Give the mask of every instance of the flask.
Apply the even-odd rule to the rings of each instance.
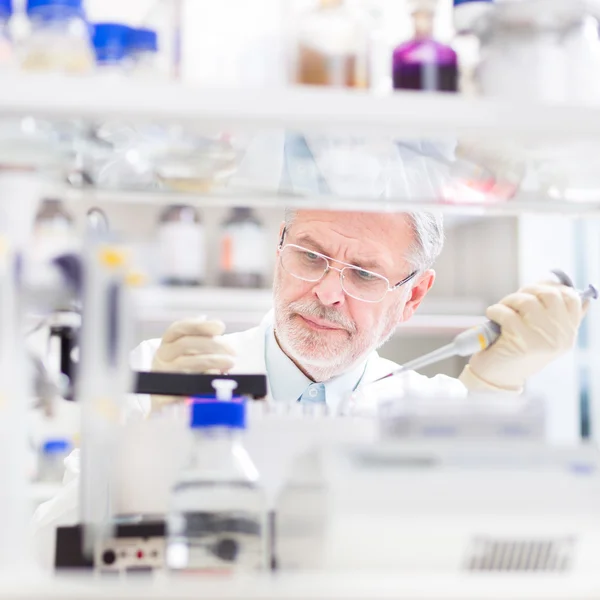
[[[457,58],[455,51],[450,47],[440,43],[433,39],[433,21],[437,0],[413,0],[411,4],[415,33],[413,39],[396,47],[393,54],[393,85],[395,89],[438,91],[457,91],[457,79],[458,75]]]

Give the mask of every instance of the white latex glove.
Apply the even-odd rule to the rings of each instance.
[[[166,331],[162,338],[161,343],[153,358],[152,371],[187,373],[224,373],[234,366],[234,350],[219,337],[225,330],[224,324],[219,321],[208,321],[201,319],[188,319],[175,322]],[[152,412],[167,404],[184,399],[180,397],[162,396],[152,396]]]
[[[524,287],[517,292],[507,296],[500,303],[490,306],[486,312],[487,317],[500,325],[502,329],[501,335],[493,345],[473,356],[459,378],[468,389],[474,391],[505,391],[520,392],[528,377],[538,372],[559,356],[571,349],[575,343],[580,323],[585,311],[578,293],[571,288],[555,283],[544,282]]]

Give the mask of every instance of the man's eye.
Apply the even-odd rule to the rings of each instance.
[[[378,279],[378,277],[374,274],[370,272],[361,270],[356,270],[356,273],[359,278],[360,279],[364,281],[373,281]]]
[[[320,256],[314,253],[310,252],[305,252],[305,257],[307,261],[314,262],[320,260]]]

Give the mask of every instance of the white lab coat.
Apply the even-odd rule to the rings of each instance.
[[[63,489],[52,499],[39,507],[32,520],[36,549],[41,563],[50,568],[53,563],[53,557],[56,527],[60,525],[71,525],[78,522],[78,494],[79,450],[75,450],[65,461],[66,470]],[[266,331],[272,322],[272,316],[270,312],[259,326],[242,332],[225,335],[224,339],[236,353],[236,366],[230,373],[237,374],[266,373],[265,356],[265,343]],[[430,378],[411,372],[402,380],[414,394],[425,395],[462,396],[466,395],[466,388],[456,379],[442,375]],[[160,344],[160,339],[151,339],[141,343],[131,354],[131,365],[134,370],[147,371],[151,369],[153,357]],[[368,382],[387,374],[399,365],[381,357],[374,351],[368,360],[363,381]],[[129,418],[141,418],[148,413],[150,406],[150,398],[144,395],[136,395],[128,399],[127,413]],[[377,398],[391,396],[398,393],[398,380],[391,379],[377,384]],[[375,406],[373,396],[362,398],[363,405],[357,407],[362,414],[374,414]]]

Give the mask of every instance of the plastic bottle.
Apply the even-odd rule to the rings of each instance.
[[[295,83],[326,86],[367,88],[367,40],[365,28],[358,16],[351,11],[343,0],[319,0],[318,6],[301,17],[298,26],[296,34],[295,62],[293,66]]]
[[[205,277],[205,234],[204,227],[198,212],[194,207],[185,205],[173,205],[166,208],[161,214],[158,235],[160,280],[164,285],[189,286],[203,284]]]
[[[94,55],[91,43],[88,25],[85,19],[82,0],[27,0],[27,13],[32,31],[23,46],[22,68],[31,71],[54,71],[78,74],[92,72],[94,65]]]
[[[415,35],[413,39],[398,46],[393,52],[393,85],[395,89],[403,89],[433,91],[457,91],[458,70],[456,53],[452,48],[433,40],[433,21],[437,0],[412,0],[412,16],[414,21]]]
[[[73,218],[65,208],[61,200],[57,199],[43,199],[34,219],[33,238],[33,250],[40,257],[46,258],[70,251],[74,248],[76,241]]]
[[[477,91],[475,77],[475,73],[480,57],[480,40],[475,30],[493,7],[493,0],[453,0],[454,6],[453,16],[455,35],[452,46],[457,54],[459,69],[459,80],[458,87],[460,92],[467,95],[475,95]]]
[[[97,23],[94,27],[93,43],[95,52],[97,70],[103,74],[122,76],[126,76],[126,61],[128,57],[128,46],[131,29],[126,25],[115,23]]]
[[[132,28],[129,34],[128,47],[128,51],[130,58],[130,65],[133,73],[136,77],[151,78],[159,77],[158,53],[158,37],[155,30],[144,28]]]
[[[259,483],[258,473],[242,442],[241,434],[245,427],[245,403],[236,401],[195,402],[192,406],[191,425],[193,437],[193,446],[187,463],[180,473],[172,490],[170,508],[167,518],[167,565],[171,570],[229,574],[264,569],[267,563],[266,504],[264,492]]]
[[[258,288],[263,286],[265,282],[266,260],[266,240],[264,227],[251,209],[247,207],[235,207],[222,226],[220,271],[219,282],[221,286],[230,287]]]
[[[9,28],[9,22],[12,16],[13,12],[12,0],[0,0],[0,69],[12,64],[14,56],[12,41]]]
[[[37,480],[41,482],[50,483],[60,483],[63,478],[65,468],[64,461],[70,452],[72,447],[70,442],[67,439],[61,438],[45,440],[40,450]]]

